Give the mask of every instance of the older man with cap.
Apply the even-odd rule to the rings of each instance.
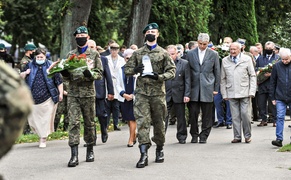
[[[15,64],[13,59],[11,55],[7,53],[7,50],[4,44],[2,43],[0,43],[0,62],[4,61],[4,62],[8,64],[13,68],[14,68]]]
[[[102,79],[102,74],[103,70],[101,62],[99,53],[96,51],[89,48],[87,42],[89,40],[88,29],[84,26],[79,26],[74,33],[77,45],[77,48],[73,50],[68,53],[68,57],[74,55],[78,55],[82,54],[86,55],[87,61],[91,67],[83,71],[83,76],[76,77],[73,72],[70,72],[66,70],[62,71],[61,72],[65,80],[69,81],[68,91],[67,98],[68,102],[69,130],[69,143],[68,143],[71,148],[71,158],[68,163],[68,167],[74,167],[79,164],[78,157],[78,146],[80,142],[80,127],[81,123],[80,120],[83,116],[84,124],[84,140],[87,145],[86,162],[94,162],[94,157],[93,146],[95,138],[94,132],[95,120],[95,95],[94,80]]]
[[[20,70],[23,71],[26,65],[27,64],[33,60],[35,51],[36,50],[36,46],[33,44],[27,44],[24,46],[25,54],[20,63]]]
[[[124,66],[125,62],[124,58],[119,55],[119,45],[115,42],[110,45],[110,55],[106,56],[108,60],[108,64],[111,74],[111,76],[114,88],[114,99],[108,99],[107,97],[107,114],[108,112],[107,120],[108,126],[110,123],[110,116],[112,112],[114,129],[116,131],[120,131],[120,128],[118,127],[119,109],[118,92],[116,84],[118,73],[122,66]]]
[[[165,49],[157,45],[157,39],[159,36],[159,26],[155,23],[150,23],[144,28],[143,32],[145,35],[146,44],[138,50],[136,50],[128,61],[125,66],[125,75],[132,75],[140,73],[141,77],[137,78],[135,93],[134,114],[137,124],[139,147],[141,155],[140,159],[135,166],[138,168],[143,168],[148,165],[148,154],[147,152],[151,145],[151,140],[157,144],[156,151],[156,157],[155,162],[160,163],[164,162],[164,155],[163,148],[165,141],[165,126],[164,121],[166,116],[165,85],[165,81],[174,78],[176,69],[173,61]],[[154,135],[150,140],[150,131],[151,123],[153,124],[154,131]]]

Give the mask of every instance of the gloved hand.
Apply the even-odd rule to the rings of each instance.
[[[83,72],[84,77],[91,78],[92,76],[91,72],[87,69]]]
[[[153,75],[145,75],[144,77],[150,78],[154,80],[158,80],[158,74],[155,72],[153,72]]]
[[[69,77],[70,75],[69,71],[66,69],[60,72],[63,77]]]
[[[134,68],[134,70],[135,74],[140,73],[141,75],[144,69],[144,65],[142,64],[140,64]]]

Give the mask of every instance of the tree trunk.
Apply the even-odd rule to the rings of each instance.
[[[128,27],[130,28],[129,32],[129,37],[127,42],[126,45],[129,46],[132,44],[136,44],[139,47],[143,46],[144,42],[144,36],[142,32],[144,28],[148,23],[149,18],[150,16],[150,12],[152,5],[152,0],[133,0],[132,3],[132,9],[130,19],[131,19]]]
[[[70,0],[70,4],[71,3],[66,11],[62,27],[62,38],[61,51],[60,58],[65,58],[69,51],[75,48],[76,48],[76,44],[74,35],[73,34],[77,27],[87,24],[91,8],[92,2],[92,0]]]

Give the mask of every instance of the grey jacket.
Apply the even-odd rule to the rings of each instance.
[[[225,57],[222,61],[221,72],[221,93],[224,99],[225,98],[243,98],[251,96],[255,96],[256,90],[256,86],[257,82],[256,75],[252,61],[250,57],[246,55],[241,53],[238,61],[236,65],[232,60],[230,56]]]
[[[190,101],[213,102],[213,91],[214,91],[218,92],[219,88],[220,78],[220,68],[219,57],[217,52],[207,48],[205,54],[202,64],[201,66],[200,64],[198,52],[198,47],[193,50],[189,51],[186,58],[189,61],[191,78],[191,97]]]

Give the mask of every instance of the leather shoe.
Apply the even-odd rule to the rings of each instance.
[[[115,126],[114,129],[114,131],[121,131],[121,129],[119,127]]]
[[[191,141],[191,143],[198,143],[198,138],[197,137],[193,137]]]
[[[256,126],[261,127],[269,125],[268,124],[268,123],[264,121],[260,121],[262,122]]]
[[[251,142],[251,138],[245,138],[245,143],[250,143]]]
[[[206,140],[202,139],[200,139],[199,142],[201,144],[206,144]]]
[[[133,147],[133,144],[127,144],[127,147]]]
[[[102,143],[106,143],[108,138],[108,134],[104,135],[101,135]]]
[[[241,143],[241,139],[234,139],[230,142],[233,143]]]
[[[187,142],[184,140],[179,140],[180,145],[181,144],[185,144]]]
[[[273,123],[273,127],[276,127],[276,123]]]
[[[223,127],[224,125],[224,123],[218,123],[213,127],[216,128]]]
[[[226,129],[232,129],[232,125],[228,124],[227,125]]]
[[[272,143],[272,145],[280,147],[284,146],[282,144],[282,140],[273,140]]]

